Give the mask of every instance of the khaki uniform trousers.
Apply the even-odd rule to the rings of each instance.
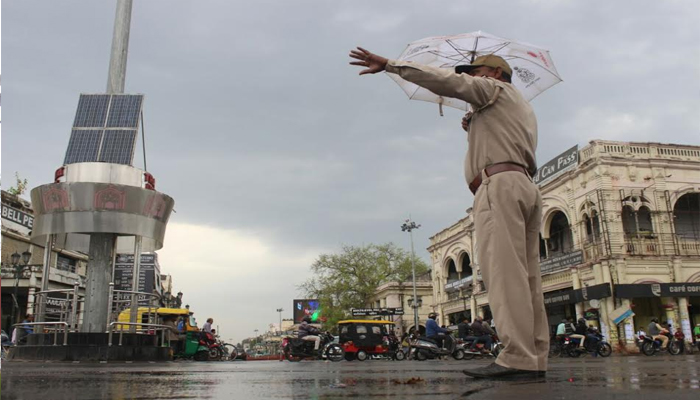
[[[477,257],[488,293],[488,299],[499,337],[504,346],[495,362],[501,366],[523,370],[546,371],[549,346],[549,332],[543,297],[539,261],[539,238],[542,210],[542,201],[539,188],[522,172],[504,172],[488,177],[482,172],[482,184],[476,193],[474,205]]]

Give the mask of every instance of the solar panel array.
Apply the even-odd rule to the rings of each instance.
[[[143,95],[117,94],[81,94],[78,105],[68,146],[63,164],[68,164],[84,162],[105,162],[132,165],[143,102]]]

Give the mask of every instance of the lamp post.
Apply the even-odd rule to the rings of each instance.
[[[416,222],[411,221],[409,217],[401,227],[402,231],[406,232],[407,231],[409,232],[411,243],[411,260],[413,280],[413,299],[412,306],[414,314],[414,330],[419,331],[418,307],[420,307],[417,296],[416,281],[415,264],[414,262],[415,256],[412,233],[412,230],[420,228],[421,225],[414,223]]]
[[[283,308],[279,308],[275,310],[279,313],[279,324],[280,336],[282,336],[282,331],[283,333],[282,326],[282,318],[281,313],[284,311]]]
[[[28,265],[31,258],[32,253],[28,251],[25,251],[21,254],[16,252],[11,255],[11,263],[14,269],[15,282],[14,291],[14,296],[12,308],[12,314],[13,324],[18,322],[21,317],[18,315],[19,311],[18,296],[18,288],[19,278],[21,274]],[[23,264],[19,264],[20,259],[22,260]]]

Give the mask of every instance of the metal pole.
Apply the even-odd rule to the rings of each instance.
[[[79,285],[79,281],[75,281],[74,284],[74,288],[72,306],[72,312],[73,316],[72,321],[73,319],[72,325],[77,332],[78,324],[78,303]]]
[[[109,331],[111,327],[111,321],[114,298],[114,283],[110,281],[109,286],[109,292],[108,305],[107,314],[108,316],[106,329]]]
[[[50,264],[52,251],[54,240],[54,235],[50,233],[47,237],[46,246],[44,250],[44,255],[42,276],[41,291],[45,292],[49,289],[50,269]],[[48,299],[48,293],[42,293],[39,299],[39,304],[36,322],[45,322],[46,303]]]
[[[139,292],[140,265],[142,236],[135,236],[134,261],[132,283],[132,292]],[[138,315],[138,297],[136,293],[132,293],[130,308],[131,306],[130,321],[132,323],[136,323]],[[130,333],[135,333],[137,326],[132,324],[129,329]]]
[[[416,285],[416,280],[415,265],[414,260],[415,256],[413,240],[412,233],[412,227],[409,231],[411,242],[411,251],[412,255],[411,260],[412,267],[413,285],[413,293],[414,301],[413,299],[414,321],[414,326],[417,334],[419,331],[418,304],[417,290]]]
[[[107,93],[123,93],[124,91],[128,49],[132,4],[132,0],[118,0],[116,10],[110,60],[107,87]]]
[[[85,298],[83,320],[81,327],[81,332],[103,332],[109,318],[105,312],[107,308],[109,283],[112,281],[112,267],[113,255],[117,238],[115,234],[107,233],[92,233],[90,236],[89,259],[89,263],[85,293]]]

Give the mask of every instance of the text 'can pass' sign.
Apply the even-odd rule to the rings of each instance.
[[[548,162],[539,168],[533,178],[533,182],[540,185],[559,175],[565,171],[575,168],[578,164],[579,159],[578,152],[578,144]]]

